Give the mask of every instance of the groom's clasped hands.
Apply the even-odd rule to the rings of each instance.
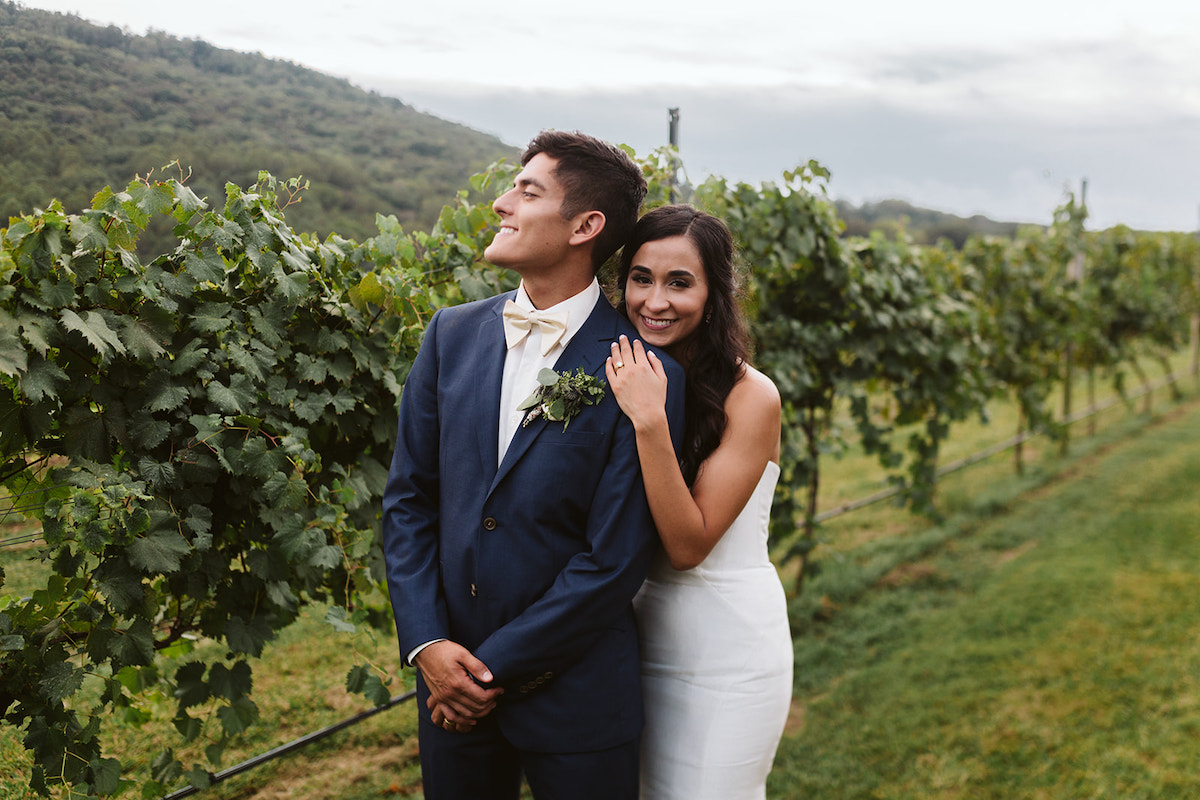
[[[483,686],[494,679],[487,666],[459,644],[444,639],[425,647],[416,657],[416,662],[430,690],[430,696],[427,702],[433,724],[451,732],[469,732],[479,719],[487,715],[495,708],[497,699],[503,692],[502,688],[487,688]]]

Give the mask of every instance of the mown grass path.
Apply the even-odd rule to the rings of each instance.
[[[1121,798],[1200,798],[1200,403],[1192,400],[1074,463],[1067,474],[1008,503],[983,503],[974,508],[975,520],[915,561],[894,570],[872,590],[807,636],[798,637],[796,713],[778,753],[767,796],[774,798]]]

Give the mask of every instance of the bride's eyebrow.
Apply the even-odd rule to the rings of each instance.
[[[695,273],[687,269],[677,268],[668,271],[666,277],[671,278],[678,277],[695,278]],[[633,265],[630,268],[630,274],[637,273],[652,275],[652,271],[645,266]]]

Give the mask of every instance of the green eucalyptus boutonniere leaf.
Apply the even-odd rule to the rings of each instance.
[[[604,397],[605,381],[588,374],[580,367],[574,372],[559,373],[549,368],[542,369],[538,375],[539,387],[517,407],[523,410],[531,409],[522,422],[523,427],[540,417],[545,417],[548,421],[563,422],[563,431],[584,406],[596,404]]]

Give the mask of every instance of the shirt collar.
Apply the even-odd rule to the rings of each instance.
[[[559,343],[558,347],[565,348],[574,335],[582,328],[600,297],[601,291],[598,281],[594,276],[592,282],[582,291],[553,306],[540,310],[546,312],[566,311],[568,315],[567,328]],[[528,296],[522,280],[516,291],[514,302],[523,309],[529,311],[535,310],[532,302]]]

